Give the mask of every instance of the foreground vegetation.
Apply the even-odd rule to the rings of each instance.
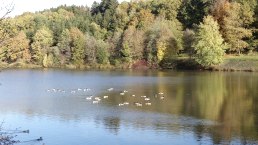
[[[73,68],[185,68],[194,68],[199,67],[223,70],[230,68],[234,69],[236,68],[227,65],[235,63],[235,59],[240,62],[244,57],[227,58],[228,55],[244,55],[258,52],[258,35],[257,31],[258,25],[258,9],[256,0],[151,0],[147,0],[124,2],[120,4],[115,0],[103,0],[99,3],[94,3],[91,7],[79,6],[62,6],[34,13],[25,13],[19,16],[12,18],[5,18],[0,20],[0,67],[50,67]],[[251,69],[256,71],[256,57],[253,59],[248,59],[247,64],[255,67]],[[183,64],[179,56],[183,54],[195,62],[185,61]],[[245,66],[240,68],[245,70]]]

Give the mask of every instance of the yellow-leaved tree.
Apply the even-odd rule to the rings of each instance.
[[[223,58],[225,51],[227,45],[225,44],[223,39],[219,31],[219,27],[217,22],[216,22],[212,16],[206,16],[204,19],[203,23],[200,24],[199,29],[196,35],[196,38],[195,42],[194,47],[196,51],[196,55],[195,59],[197,63],[198,63],[204,67],[210,67],[214,65],[217,65],[223,62]]]

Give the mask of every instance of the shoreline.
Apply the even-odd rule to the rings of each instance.
[[[97,64],[93,65],[83,65],[79,67],[75,67],[77,66],[71,64],[62,66],[60,66],[44,67],[40,65],[29,64],[21,63],[16,63],[10,64],[4,63],[0,63],[0,71],[6,69],[53,69],[74,70],[180,70],[178,71],[183,70],[204,71],[216,71],[233,72],[237,71],[250,72],[258,72],[258,57],[244,58],[247,56],[241,57],[235,57],[229,56],[231,57],[226,57],[224,61],[221,65],[215,66],[208,68],[203,68],[192,59],[188,58],[179,58],[172,60],[168,62],[162,62],[159,67],[150,67],[145,64],[142,64],[138,65],[139,62],[135,62],[135,64],[129,65],[122,65],[116,66],[108,64],[109,65],[101,65]],[[136,66],[134,65],[137,64]]]

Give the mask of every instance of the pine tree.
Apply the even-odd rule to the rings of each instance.
[[[201,0],[185,0],[181,6],[179,11],[178,18],[182,24],[183,24],[185,28],[193,28],[193,26],[194,24],[199,25],[200,23],[203,19],[206,13],[205,14],[205,9],[207,6],[207,4]]]

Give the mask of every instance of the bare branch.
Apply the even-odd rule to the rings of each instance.
[[[1,3],[2,6],[0,8],[0,15],[1,13],[0,18],[0,22],[4,20],[8,15],[9,14],[14,10],[14,3],[12,2],[7,4],[3,1],[5,0],[2,0],[2,5]]]

